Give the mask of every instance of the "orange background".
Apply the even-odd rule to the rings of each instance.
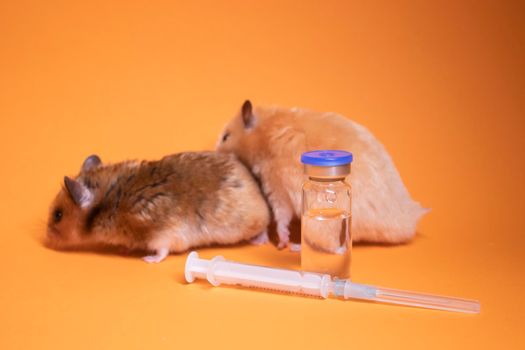
[[[179,349],[187,347],[272,348],[300,347],[313,348],[523,348],[524,226],[525,7],[523,2],[487,1],[410,2],[286,1],[257,2],[23,1],[0,2],[0,119],[1,179],[0,349]],[[182,272],[186,255],[171,256],[160,265],[148,265],[137,258],[95,253],[62,253],[45,249],[38,240],[44,232],[47,208],[65,174],[74,175],[87,154],[98,153],[106,162],[135,158],[154,159],[177,151],[211,149],[220,130],[247,97],[255,103],[305,107],[321,111],[337,111],[367,126],[387,146],[412,196],[433,210],[419,225],[419,236],[409,245],[395,247],[359,246],[354,248],[353,277],[358,282],[480,299],[482,311],[478,316],[358,302],[320,300],[230,288],[211,288],[206,282],[185,285]],[[221,254],[230,259],[266,265],[299,268],[299,255],[269,247],[243,246],[199,249],[203,258]]]

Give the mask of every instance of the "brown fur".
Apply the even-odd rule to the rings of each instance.
[[[353,186],[352,217],[352,233],[354,241],[362,241],[392,243],[406,242],[414,236],[417,222],[427,210],[411,199],[388,153],[377,139],[364,127],[342,116],[332,113],[320,113],[307,110],[260,107],[253,109],[250,102],[246,101],[240,113],[225,127],[217,146],[218,151],[234,153],[261,180],[263,190],[275,215],[281,248],[288,243],[290,219],[301,216],[301,191],[303,179],[303,168],[300,162],[300,155],[306,151],[325,149],[339,149],[353,152],[352,174],[347,180]]]
[[[162,260],[158,251],[182,252],[192,247],[214,243],[229,244],[252,238],[266,231],[269,219],[269,211],[257,185],[247,169],[232,156],[210,152],[189,152],[168,156],[158,161],[130,161],[103,166],[95,155],[86,159],[79,175],[73,180],[66,178],[65,185],[52,204],[48,224],[48,239],[51,245],[58,248],[99,244],[114,246],[124,246],[130,249],[151,250],[157,252],[157,259],[150,258],[155,262]],[[62,216],[58,223],[54,221],[58,209],[62,211]]]

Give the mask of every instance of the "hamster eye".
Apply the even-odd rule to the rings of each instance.
[[[230,134],[229,132],[225,132],[225,133],[222,138],[222,142],[226,142],[228,139],[230,135]]]
[[[53,213],[53,220],[55,224],[60,222],[63,216],[63,211],[60,209],[55,209]]]

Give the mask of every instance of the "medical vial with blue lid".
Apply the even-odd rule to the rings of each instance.
[[[352,153],[338,150],[321,150],[302,153],[301,161],[304,165],[305,178],[302,190],[301,247],[301,270],[328,274],[340,278],[350,278],[350,272],[352,243],[351,228],[351,186],[347,181],[350,171],[353,158]]]

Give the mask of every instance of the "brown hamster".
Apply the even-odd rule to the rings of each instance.
[[[354,156],[351,176],[346,180],[352,184],[352,234],[354,241],[393,243],[406,242],[414,236],[418,220],[428,211],[412,200],[397,171],[390,156],[380,142],[364,127],[340,115],[333,113],[320,113],[302,109],[289,109],[273,107],[253,107],[249,100],[243,104],[240,112],[225,128],[218,141],[217,150],[223,152],[232,152],[260,179],[263,190],[274,213],[280,242],[279,247],[285,247],[289,240],[289,224],[293,217],[301,217],[301,193],[303,178],[303,167],[300,161],[301,154],[307,151],[325,149],[338,149],[353,152]]]
[[[58,249],[96,245],[121,246],[131,249],[152,251],[156,253],[143,259],[148,262],[160,262],[171,252],[183,252],[192,247],[213,244],[230,244],[254,238],[262,233],[263,238],[269,222],[269,210],[257,184],[248,170],[232,155],[209,152],[188,152],[167,156],[158,161],[129,161],[113,164],[103,164],[98,156],[92,155],[85,160],[78,175],[73,179],[65,176],[64,185],[51,206],[48,224],[47,240],[49,245]]]

